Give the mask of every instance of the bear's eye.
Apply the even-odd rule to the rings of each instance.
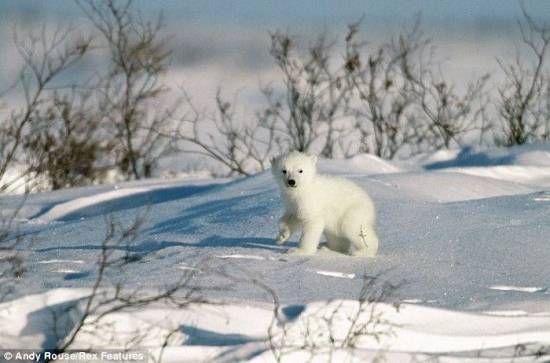
[[[303,173],[303,170],[299,170],[299,173]]]
[[[284,169],[282,171],[283,174],[286,174],[287,171]]]

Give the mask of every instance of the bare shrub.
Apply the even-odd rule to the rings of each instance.
[[[359,32],[359,23],[349,25],[349,29],[346,39],[346,75],[358,95],[357,123],[360,133],[360,151],[370,153],[386,158],[393,158],[404,145],[416,142],[417,128],[422,126],[414,113],[415,97],[411,80],[417,76],[411,72],[418,72],[417,68],[410,64],[414,56],[422,51],[428,42],[422,38],[420,33],[413,32],[407,36],[401,35],[397,44],[384,44],[370,54],[365,55],[364,47],[365,43],[357,39]]]
[[[90,94],[89,90],[79,92],[74,89],[64,94],[53,92],[43,110],[36,112],[34,124],[35,131],[25,137],[23,148],[25,152],[25,164],[31,166],[32,173],[47,180],[47,187],[54,190],[69,187],[88,185],[103,180],[109,165],[104,158],[112,148],[112,142],[105,140],[101,120],[93,109],[88,105]]]
[[[386,318],[380,304],[388,302],[402,283],[396,284],[383,280],[381,273],[373,276],[364,275],[362,287],[356,301],[330,301],[325,304],[320,304],[317,309],[302,314],[295,320],[289,320],[282,311],[277,297],[274,291],[267,288],[273,297],[274,305],[274,317],[268,329],[268,340],[270,348],[277,362],[282,361],[284,356],[298,351],[306,351],[312,359],[317,356],[328,357],[329,361],[336,350],[355,349],[361,339],[373,339],[378,343],[384,338],[393,335],[394,324]],[[399,311],[399,304],[393,304],[394,310]]]
[[[489,76],[485,75],[473,82],[468,83],[465,91],[461,95],[455,91],[455,85],[449,83],[442,78],[430,74],[427,78],[416,84],[416,91],[419,97],[419,102],[422,113],[427,118],[427,134],[423,138],[419,136],[419,140],[425,141],[427,150],[446,149],[463,146],[467,141],[463,139],[475,131],[479,133],[479,138],[483,140],[483,135],[489,130],[490,126],[487,122],[486,110],[488,105],[488,101],[485,89]]]
[[[92,38],[71,36],[72,29],[59,29],[50,36],[45,30],[14,41],[24,63],[14,85],[7,90],[23,95],[23,104],[6,109],[0,122],[0,190],[13,189],[39,180],[52,189],[102,182],[108,169],[116,168],[127,179],[139,179],[152,176],[160,158],[177,150],[202,156],[220,165],[217,175],[247,175],[268,168],[271,157],[291,149],[317,153],[327,158],[348,157],[364,152],[390,159],[398,156],[462,146],[478,135],[481,141],[491,126],[502,132],[494,138],[497,144],[514,145],[550,139],[550,84],[546,68],[546,59],[550,42],[550,27],[535,22],[525,10],[519,23],[523,44],[532,56],[532,64],[518,57],[512,62],[498,61],[504,77],[495,102],[489,99],[486,74],[470,82],[461,90],[444,75],[435,59],[430,40],[422,33],[419,21],[379,46],[370,46],[361,38],[359,22],[350,25],[341,45],[322,34],[306,47],[288,32],[271,32],[270,54],[280,73],[279,81],[260,88],[266,102],[251,119],[244,119],[238,112],[237,101],[229,102],[218,92],[213,113],[196,110],[190,96],[184,93],[183,102],[188,112],[182,117],[177,116],[179,100],[170,105],[162,100],[169,90],[162,82],[170,57],[161,17],[153,21],[143,20],[131,0],[79,0],[78,5],[90,20],[97,37],[93,45],[103,50],[108,58],[107,70],[100,70],[92,82],[79,81],[71,87],[60,86],[59,78],[91,51]],[[487,123],[487,108],[496,107],[497,118]]]
[[[176,107],[163,105],[159,98],[168,90],[159,81],[166,68],[170,53],[165,47],[165,39],[161,38],[162,22],[160,17],[155,23],[144,21],[133,8],[132,1],[91,0],[77,2],[100,34],[98,38],[73,36],[74,28],[58,29],[50,35],[46,28],[22,38],[16,35],[15,44],[24,64],[13,87],[5,91],[23,95],[24,104],[20,108],[11,107],[5,111],[6,118],[0,121],[0,190],[13,190],[22,185],[33,183],[43,189],[55,189],[101,182],[109,169],[117,168],[128,179],[138,179],[151,176],[158,159],[170,152],[169,141],[158,132],[166,129]],[[109,62],[107,72],[100,70],[93,80],[69,79],[72,84],[63,84],[58,80],[89,53],[102,45],[107,50]],[[17,169],[16,175],[7,172]]]
[[[348,116],[351,88],[344,85],[345,79],[341,76],[345,64],[334,65],[332,46],[323,35],[304,52],[299,50],[292,35],[276,32],[271,34],[271,45],[270,52],[282,75],[282,90],[272,85],[263,86],[261,90],[267,103],[266,107],[257,113],[255,120],[245,121],[235,115],[236,104],[226,101],[218,90],[216,97],[216,111],[211,114],[197,110],[189,96],[185,95],[186,104],[189,111],[181,120],[177,132],[173,135],[179,150],[204,156],[218,163],[228,170],[229,175],[247,175],[270,167],[270,160],[273,156],[290,149],[306,151],[315,151],[326,157],[333,157],[339,154],[346,154],[348,146],[342,143],[343,137],[351,133],[340,120]]]
[[[164,136],[173,138],[174,147],[182,152],[196,154],[204,156],[219,163],[227,171],[224,173],[215,173],[225,175],[249,175],[259,170],[263,170],[269,167],[271,155],[282,150],[273,129],[265,128],[257,124],[251,124],[237,118],[235,112],[235,102],[231,103],[224,99],[219,90],[216,96],[216,111],[210,115],[197,109],[188,95],[184,93],[184,99],[189,111],[180,120],[177,130]]]
[[[467,84],[463,91],[458,91],[456,86],[441,74],[433,71],[441,66],[435,62],[430,40],[423,35],[418,21],[389,41],[370,49],[360,36],[360,22],[351,24],[344,38],[343,56],[338,57],[335,45],[324,34],[308,47],[303,48],[289,33],[272,32],[270,52],[277,68],[281,71],[281,81],[261,88],[268,106],[257,113],[255,121],[246,123],[234,115],[235,105],[221,99],[219,93],[216,98],[217,113],[209,118],[197,111],[187,97],[192,116],[183,120],[184,127],[179,129],[176,139],[194,147],[179,147],[184,151],[202,155],[224,166],[232,174],[248,175],[252,172],[269,167],[268,158],[287,150],[298,150],[318,153],[327,158],[348,157],[364,152],[390,159],[402,154],[410,154],[460,146],[468,142],[467,137],[477,132],[482,135],[487,131],[486,112],[488,101],[486,94],[487,74]]]
[[[162,16],[154,22],[144,20],[134,9],[132,0],[117,1],[113,0],[83,0],[77,2],[99,33],[108,52],[109,62],[109,71],[101,77],[97,87],[100,100],[96,110],[105,118],[107,134],[112,136],[116,142],[114,148],[116,167],[129,179],[138,179],[150,177],[159,158],[169,152],[167,146],[168,142],[159,132],[165,130],[171,120],[175,107],[162,105],[161,98],[169,89],[161,83],[161,77],[166,70],[170,53],[166,46],[167,39],[162,38],[161,33],[163,27]]]
[[[271,42],[270,53],[276,65],[282,73],[283,89],[281,93],[273,87],[264,87],[262,91],[268,103],[268,107],[259,114],[259,122],[261,126],[274,130],[283,149],[288,149],[302,151],[320,151],[321,156],[334,157],[342,131],[337,124],[338,120],[348,115],[351,94],[350,89],[346,84],[342,73],[345,67],[344,63],[335,64],[333,46],[327,39],[326,35],[319,36],[317,40],[302,53],[298,47],[295,38],[287,33],[275,32],[271,34]]]
[[[144,221],[146,213],[138,215],[127,227],[122,225],[111,218],[107,219],[106,235],[102,242],[96,266],[96,278],[89,294],[75,304],[70,305],[62,311],[52,311],[53,317],[53,329],[57,339],[56,353],[76,348],[90,351],[94,346],[79,346],[79,337],[86,336],[106,339],[111,336],[112,324],[111,318],[118,313],[136,311],[136,309],[149,307],[162,303],[163,307],[182,309],[192,304],[205,302],[200,293],[207,289],[192,285],[192,281],[196,272],[192,269],[182,272],[180,278],[175,282],[157,289],[145,289],[141,287],[131,287],[125,276],[125,269],[138,260],[130,251],[129,246],[139,235],[140,228]],[[123,341],[112,341],[108,344],[119,346],[123,344],[126,349],[136,348],[147,335],[148,331],[129,332]],[[69,317],[74,317],[72,328],[68,334],[58,330],[59,323]],[[165,334],[163,348],[167,346],[171,337],[180,328],[178,326]],[[161,351],[159,361],[162,355]]]
[[[82,58],[90,48],[91,38],[76,37],[68,37],[72,29],[56,29],[50,37],[44,27],[40,33],[32,33],[22,39],[15,33],[15,44],[23,62],[23,66],[17,76],[15,84],[9,91],[23,94],[23,105],[19,107],[15,106],[6,112],[6,117],[0,121],[0,192],[15,188],[33,177],[32,173],[37,171],[37,167],[42,161],[43,154],[41,150],[34,150],[27,145],[28,140],[39,136],[49,126],[42,124],[40,115],[48,100],[53,89],[59,87],[58,78]],[[10,168],[19,167],[17,175],[8,178],[6,174]],[[33,153],[30,160],[23,157],[29,153]]]
[[[482,97],[487,76],[469,84],[464,94],[458,94],[453,84],[434,72],[439,65],[435,63],[430,41],[423,35],[418,19],[410,29],[406,29],[398,35],[369,53],[365,51],[365,43],[358,38],[359,30],[359,23],[350,25],[346,40],[346,66],[348,82],[352,84],[358,96],[357,125],[360,131],[360,151],[374,154],[383,158],[394,158],[402,149],[409,153],[421,152],[461,145],[461,137],[471,131],[482,128],[478,117],[483,114],[487,102]]]
[[[519,51],[513,63],[509,63],[499,59],[500,68],[504,74],[504,83],[498,90],[498,98],[496,106],[501,119],[499,123],[503,136],[496,139],[497,144],[501,144],[509,146],[550,139],[550,109],[549,105],[550,91],[550,79],[544,68],[550,45],[550,24],[541,25],[536,23],[522,6],[523,20],[518,22],[523,44],[530,53],[534,60],[532,63],[528,64],[520,58]]]
[[[5,208],[0,203],[0,303],[4,301],[9,295],[13,293],[15,287],[22,277],[25,271],[23,256],[18,252],[18,248],[22,246],[24,242],[23,238],[17,234],[16,222],[16,218],[19,211],[19,207],[12,210]]]

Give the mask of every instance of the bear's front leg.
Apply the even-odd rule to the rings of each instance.
[[[279,227],[279,233],[276,239],[276,244],[280,245],[284,244],[292,235],[296,230],[298,228],[299,224],[295,216],[291,213],[287,211],[280,220]]]
[[[304,224],[303,233],[300,240],[298,249],[291,250],[287,253],[297,255],[310,255],[314,254],[317,250],[320,240],[322,234],[324,229],[324,224],[316,222],[309,222]]]

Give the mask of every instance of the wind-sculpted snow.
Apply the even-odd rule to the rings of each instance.
[[[98,255],[105,232],[107,215],[127,226],[139,212],[146,216],[139,237],[128,246],[119,247],[134,260],[124,269],[127,286],[157,288],[177,279],[180,273],[198,271],[196,284],[207,287],[224,285],[228,288],[207,290],[209,300],[231,302],[231,317],[241,319],[246,310],[242,304],[253,305],[263,322],[269,323],[271,297],[254,283],[246,283],[252,276],[274,290],[284,306],[300,306],[304,309],[333,300],[352,300],[358,297],[365,275],[379,275],[391,282],[405,282],[395,291],[394,302],[408,303],[403,315],[387,312],[389,316],[410,327],[401,327],[388,353],[398,362],[401,356],[393,351],[427,353],[461,351],[474,356],[479,349],[507,349],[519,343],[550,343],[550,247],[550,192],[545,186],[550,184],[544,165],[532,165],[516,178],[513,173],[483,175],[491,168],[467,167],[412,171],[380,161],[380,169],[366,167],[358,173],[357,163],[368,163],[371,157],[353,161],[321,162],[321,171],[347,175],[370,193],[378,210],[379,257],[370,259],[352,257],[321,248],[315,256],[293,257],[285,254],[286,248],[296,247],[297,235],[284,248],[274,243],[282,204],[270,171],[220,184],[208,181],[187,181],[147,184],[136,183],[118,188],[98,187],[31,195],[26,202],[32,207],[19,226],[21,233],[34,241],[25,253],[27,274],[12,299],[49,296],[59,287],[67,290],[67,299],[75,299],[95,281]],[[223,330],[213,330],[206,316],[192,322],[180,321],[180,312],[163,311],[169,315],[168,321],[181,323],[180,343],[189,342],[188,357],[201,345],[200,354],[218,354],[225,344],[260,352],[257,359],[269,360],[265,344],[266,326],[244,324]],[[21,341],[48,342],[34,322],[32,336]],[[222,270],[229,276],[242,276],[243,282],[228,284],[226,278],[212,272]],[[40,307],[15,312],[24,320]],[[372,357],[375,345],[364,346],[363,357]],[[180,347],[167,349],[168,357],[177,357]],[[536,182],[525,182],[530,175],[537,175]],[[137,314],[154,314],[146,311]]]
[[[124,189],[85,197],[86,203],[77,198],[55,205],[47,212],[36,216],[35,220],[45,220],[46,224],[29,224],[27,232],[37,240],[29,255],[29,283],[22,293],[36,292],[53,287],[86,287],[94,280],[94,264],[66,264],[59,266],[40,262],[57,259],[95,261],[103,236],[107,214],[127,224],[138,211],[146,211],[146,221],[139,238],[127,249],[140,261],[129,271],[135,270],[134,283],[154,284],[158,277],[168,278],[176,266],[209,257],[221,264],[235,264],[252,274],[261,274],[267,283],[279,293],[282,302],[303,303],[312,300],[353,297],[360,285],[356,279],[335,279],[309,271],[333,271],[344,276],[370,274],[388,270],[387,275],[395,279],[405,278],[408,282],[398,294],[405,299],[435,300],[437,306],[467,309],[483,309],[495,304],[506,304],[525,299],[516,294],[487,290],[490,285],[546,286],[549,274],[547,238],[550,234],[550,203],[543,202],[548,195],[545,191],[537,192],[535,187],[489,178],[446,172],[406,172],[352,177],[371,194],[378,208],[378,229],[381,241],[380,256],[374,259],[359,259],[325,250],[310,258],[295,258],[284,254],[286,248],[276,246],[273,240],[281,210],[281,202],[269,171],[250,177],[219,185],[183,183],[178,186],[156,186],[148,191],[131,189],[129,193]],[[265,301],[264,294],[244,285],[231,293],[233,298]],[[528,298],[546,303],[548,296],[543,293]],[[297,236],[293,236],[289,247],[296,247]],[[205,277],[205,284],[214,283],[215,278]],[[60,273],[60,266],[72,273]]]
[[[377,357],[389,362],[403,362],[428,361],[437,357],[445,361],[459,361],[473,359],[477,362],[513,361],[518,362],[544,362],[546,349],[541,343],[550,341],[550,315],[532,315],[510,311],[471,313],[451,311],[405,303],[398,308],[389,304],[379,303],[363,311],[357,300],[335,300],[330,302],[312,302],[302,305],[281,306],[279,325],[273,325],[272,310],[266,306],[252,306],[246,303],[217,305],[195,304],[183,310],[160,305],[139,310],[113,313],[106,318],[109,327],[101,335],[85,332],[75,341],[75,345],[84,348],[118,345],[132,346],[132,337],[140,336],[140,348],[145,349],[154,357],[158,357],[166,334],[171,333],[171,344],[162,352],[163,362],[217,361],[226,362],[237,361],[276,362],[274,353],[280,354],[283,362],[305,361],[314,357],[313,361],[349,361],[354,362],[371,361]],[[76,306],[87,291],[80,289],[55,289],[43,294],[31,295],[16,301],[0,305],[0,311],[12,311],[5,316],[5,337],[19,337],[11,343],[13,348],[22,348],[31,345],[46,347],[54,336],[46,327],[53,328],[53,311],[58,313],[70,306]],[[370,334],[359,335],[352,347],[339,345],[355,327],[369,327]],[[56,327],[58,333],[68,333],[81,312],[76,309],[72,317]],[[371,318],[374,314],[384,318],[384,324],[373,325]],[[17,317],[28,316],[26,321]]]
[[[526,144],[524,145],[516,146],[509,148],[496,148],[484,150],[476,150],[471,147],[466,147],[462,149],[457,153],[449,153],[450,158],[436,160],[424,164],[427,169],[437,169],[453,167],[483,167],[501,165],[520,165],[525,166],[530,165],[550,167],[550,145],[546,144]]]

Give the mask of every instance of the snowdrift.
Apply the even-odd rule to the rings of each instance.
[[[344,332],[349,328],[346,316],[355,316],[357,300],[365,275],[379,275],[389,282],[404,282],[391,299],[360,317],[367,322],[377,310],[392,331],[377,338],[361,333],[353,347],[327,344],[326,327],[313,329],[321,334],[317,359],[371,360],[381,353],[387,360],[399,362],[438,356],[441,361],[488,360],[542,361],[550,344],[550,250],[548,246],[550,231],[550,177],[547,144],[522,148],[481,152],[461,151],[428,157],[414,167],[362,155],[346,161],[321,161],[320,172],[344,175],[356,181],[371,194],[379,213],[380,255],[373,259],[355,258],[322,249],[313,257],[291,257],[284,254],[286,248],[296,246],[296,235],[286,247],[275,246],[274,239],[282,206],[270,171],[227,182],[175,180],[73,189],[29,196],[21,215],[20,231],[35,242],[25,252],[28,276],[9,301],[0,306],[0,325],[11,328],[0,339],[0,346],[22,346],[40,349],[54,347],[55,339],[49,332],[48,311],[79,302],[96,280],[97,258],[106,226],[106,215],[128,225],[138,212],[146,215],[139,237],[126,248],[135,260],[124,269],[127,287],[154,289],[177,279],[180,274],[195,269],[200,286],[217,286],[225,281],[208,269],[213,268],[244,279],[254,276],[276,292],[283,311],[292,312],[271,338],[268,330],[273,320],[272,298],[253,284],[243,283],[208,292],[208,298],[221,305],[198,305],[179,311],[163,305],[109,316],[114,329],[107,336],[80,335],[79,346],[106,347],[106,338],[124,341],[136,329],[147,333],[140,345],[157,355],[167,331],[178,329],[162,355],[166,361],[196,361],[200,359],[271,361],[276,360],[268,341],[289,333],[289,347],[302,346],[307,324],[320,324],[327,319],[318,318],[338,310],[342,316],[334,328]],[[295,361],[306,359],[311,348],[285,350],[282,360]],[[3,206],[16,207],[18,197],[4,198]],[[62,330],[66,334],[72,327],[70,318]],[[197,267],[198,262],[207,259],[210,264]],[[519,355],[517,346],[526,347]]]

